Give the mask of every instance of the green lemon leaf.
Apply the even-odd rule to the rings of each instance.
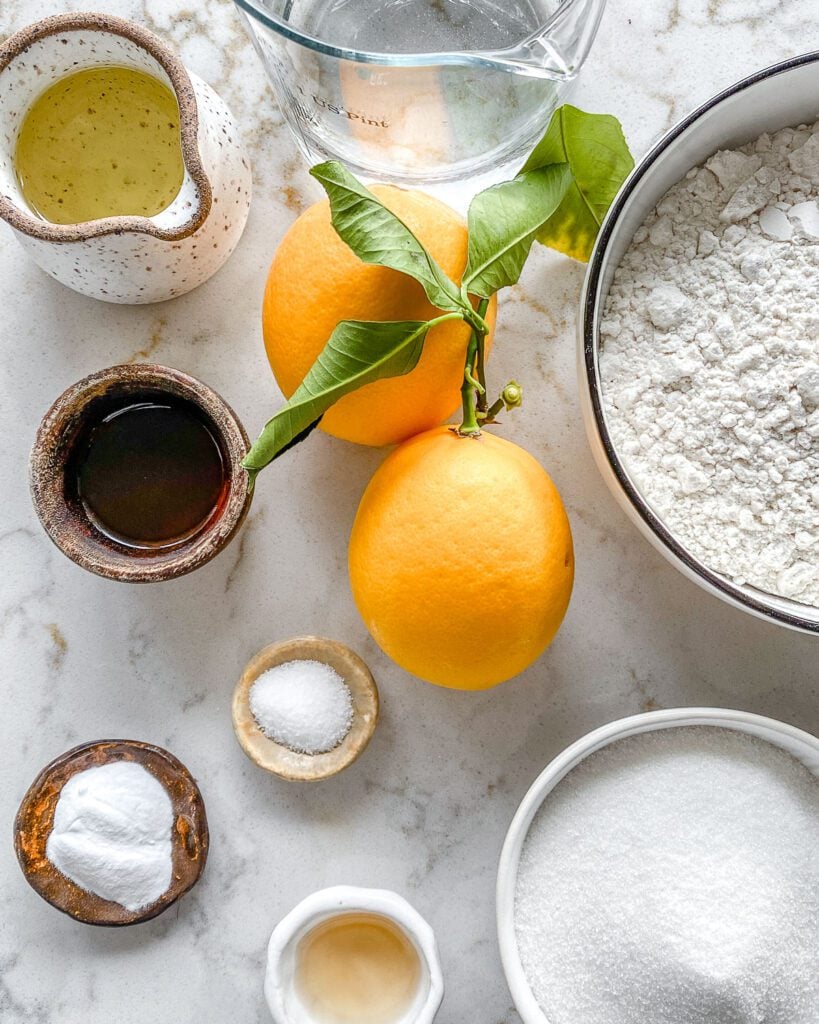
[[[330,200],[332,223],[339,236],[363,262],[387,267],[412,276],[422,285],[430,302],[439,309],[452,311],[471,310],[461,298],[458,287],[452,282],[408,227],[338,161],[327,161],[312,168],[310,172],[323,186]]]
[[[256,474],[284,451],[308,435],[331,406],[345,395],[375,380],[406,374],[414,368],[421,354],[427,332],[439,319],[428,322],[416,321],[386,322],[342,321],[337,325],[324,348],[298,388],[286,404],[266,425],[242,463],[250,475],[252,484]]]
[[[558,208],[572,183],[572,177],[568,164],[559,163],[541,168],[525,171],[512,180],[495,185],[479,193],[471,202],[468,215],[469,235],[467,267],[464,273],[463,288],[470,293],[487,299],[503,287],[514,285],[518,280],[537,233]]]
[[[538,232],[537,239],[543,244],[581,261],[588,261],[602,221],[617,192],[634,165],[619,121],[611,115],[590,114],[570,105],[564,105],[556,111],[544,136],[535,148],[523,168],[524,172],[560,163],[568,163],[573,181],[559,207]]]

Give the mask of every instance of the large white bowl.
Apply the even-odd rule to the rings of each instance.
[[[602,227],[588,267],[581,302],[581,332],[579,350],[579,388],[588,437],[598,467],[617,500],[644,535],[678,569],[716,597],[757,616],[803,632],[819,633],[819,609],[763,592],[751,586],[737,584],[709,568],[687,550],[656,515],[632,479],[613,445],[601,398],[601,385],[598,358],[600,316],[615,270],[640,224],[670,187],[719,149],[734,148],[756,139],[760,134],[819,119],[819,50],[773,66],[743,80],[708,101],[665,134],[636,167],[617,196]]]
[[[521,851],[533,819],[547,796],[571,770],[591,754],[610,744],[628,737],[655,730],[688,726],[711,726],[731,729],[757,737],[785,750],[805,764],[814,775],[819,777],[819,739],[799,729],[775,720],[741,711],[707,708],[681,708],[650,712],[626,718],[606,725],[586,735],[558,755],[537,778],[523,799],[509,828],[500,859],[497,883],[497,924],[501,959],[514,1003],[524,1024],[551,1024],[538,1005],[524,972],[519,953],[514,922],[515,889]]]

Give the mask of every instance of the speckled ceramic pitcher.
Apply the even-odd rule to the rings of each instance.
[[[45,19],[13,35],[0,48],[0,216],[9,224],[26,250],[45,271],[67,286],[89,296],[117,303],[147,303],[165,300],[192,290],[217,271],[235,248],[247,220],[251,191],[251,171],[230,112],[209,86],[191,74],[162,41],[137,24],[103,14],[66,14]],[[17,136],[24,117],[35,98],[59,79],[78,70],[100,65],[129,67],[149,73],[173,89],[179,105],[181,144],[185,170],[182,188],[172,203],[155,217],[119,216],[58,226],[31,213],[18,187],[13,160]]]

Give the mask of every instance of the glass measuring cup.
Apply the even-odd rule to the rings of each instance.
[[[271,79],[284,116],[310,162],[337,158],[365,178],[412,184],[456,183],[472,178],[469,191],[514,173],[567,93],[592,44],[606,0],[240,0],[236,0]]]

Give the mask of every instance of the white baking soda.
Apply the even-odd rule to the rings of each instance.
[[[808,769],[780,748],[741,733],[714,727],[682,727],[638,735],[612,744],[586,759],[560,782],[537,813],[523,846],[517,882],[515,913],[517,942],[525,974],[549,1024],[815,1024],[819,1019],[819,785]]]
[[[172,829],[174,818],[172,803],[163,785],[138,763],[119,761],[92,768],[74,774],[62,788],[55,810],[52,830],[46,844],[46,857],[59,871],[86,891],[136,912],[152,904],[168,890],[172,879]]]
[[[259,727],[266,736],[294,751],[311,755],[330,751],[340,744],[351,728],[353,719],[353,704],[351,692],[341,676],[328,664],[316,660],[298,659],[272,667],[260,675],[251,687],[249,697],[250,709]]]

